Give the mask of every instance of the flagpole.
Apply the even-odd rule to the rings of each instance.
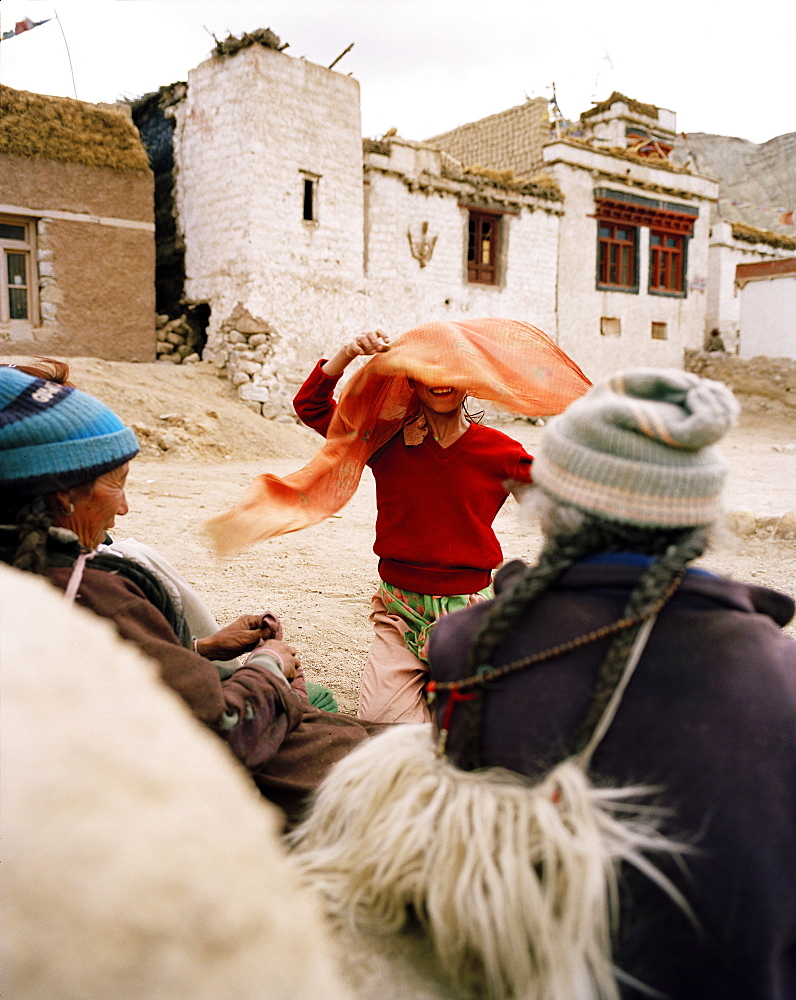
[[[78,99],[74,74],[71,56],[65,34],[56,10],[53,9],[54,16],[59,25],[67,53],[75,98],[76,100]]]

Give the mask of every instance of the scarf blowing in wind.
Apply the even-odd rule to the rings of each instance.
[[[544,332],[529,324],[511,320],[483,319],[471,321],[426,323],[402,335],[386,352],[375,355],[347,382],[328,430],[326,444],[305,467],[283,478],[265,473],[253,481],[236,507],[210,520],[207,525],[218,552],[223,555],[267,538],[297,530],[322,521],[340,509],[354,494],[366,462],[420,410],[419,400],[408,380],[414,379],[428,386],[448,385],[521,416],[555,415],[588,390],[590,382],[579,368]]]

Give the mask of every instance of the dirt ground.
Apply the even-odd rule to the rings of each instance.
[[[315,433],[285,417],[273,422],[255,415],[235,399],[230,386],[211,365],[129,364],[91,359],[70,359],[75,384],[102,399],[138,431],[143,453],[132,463],[128,492],[130,513],[115,526],[116,538],[135,537],[161,550],[205,597],[221,624],[244,612],[270,609],[282,616],[287,640],[299,647],[308,677],[332,687],[343,711],[355,711],[359,676],[370,641],[369,604],[377,581],[376,558],[372,551],[375,504],[372,475],[366,469],[358,492],[340,514],[317,526],[269,541],[222,561],[213,555],[203,531],[204,520],[234,504],[253,477],[265,471],[283,475],[302,466],[322,442]],[[709,569],[796,595],[796,539],[776,538],[780,516],[796,508],[796,414],[754,398],[745,403],[740,424],[721,445],[731,467],[726,494],[727,511],[747,511],[738,522],[748,534],[733,537],[729,532],[702,561]],[[540,544],[539,533],[528,513],[510,498],[495,522],[505,556],[532,559]],[[500,419],[501,428],[533,451],[543,429],[522,420]]]

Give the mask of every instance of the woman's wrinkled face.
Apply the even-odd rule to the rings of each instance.
[[[466,394],[465,390],[459,389],[449,386],[427,386],[413,379],[413,386],[423,406],[437,413],[449,413],[460,408]]]
[[[126,515],[129,509],[125,494],[125,486],[129,470],[129,462],[100,476],[90,486],[71,490],[69,496],[75,511],[61,519],[61,525],[75,531],[83,546],[92,549],[103,542],[107,531],[114,526],[116,516]]]

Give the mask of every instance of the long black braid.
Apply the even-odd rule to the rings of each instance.
[[[49,528],[53,525],[53,515],[44,497],[35,497],[22,505],[16,513],[16,522],[19,533],[19,540],[11,565],[15,568],[36,574],[43,574],[47,566],[46,546]]]
[[[690,528],[679,530],[640,528],[606,521],[584,514],[576,530],[554,523],[536,565],[528,569],[509,592],[495,600],[483,620],[470,649],[467,672],[472,675],[490,664],[497,646],[530,604],[553,585],[566,569],[583,556],[598,552],[639,551],[657,557],[643,574],[630,596],[621,618],[646,613],[668,589],[675,578],[682,574],[689,563],[703,553],[708,544],[709,532],[707,528]],[[585,746],[620,675],[640,628],[640,624],[618,632],[603,662],[592,702],[574,737],[571,749],[573,753]],[[483,701],[482,697],[462,703],[462,741],[457,763],[463,770],[474,770],[481,766],[480,745]],[[551,514],[554,521],[557,515],[567,516],[567,508],[554,508]]]

